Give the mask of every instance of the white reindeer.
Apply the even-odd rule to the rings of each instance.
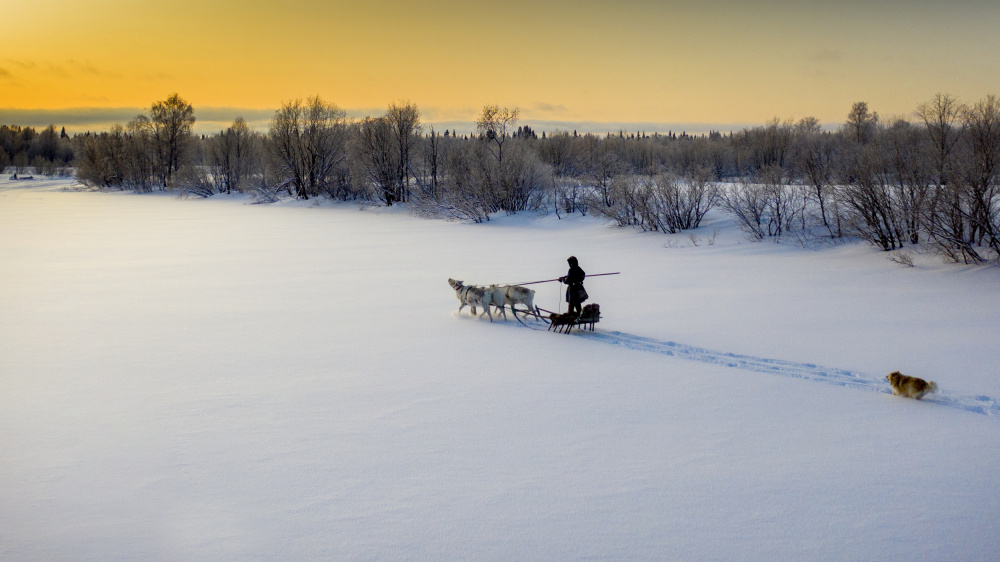
[[[456,296],[461,303],[459,313],[466,305],[470,306],[473,316],[477,315],[477,307],[481,307],[488,316],[491,322],[493,321],[489,308],[492,294],[490,290],[482,287],[470,286],[466,286],[462,281],[449,278],[448,283],[456,291]]]
[[[533,302],[535,291],[519,285],[505,285],[500,287],[504,295],[504,299],[505,303],[510,304],[512,310],[516,316],[515,304],[521,304],[525,306],[529,312],[536,314],[540,314],[540,312],[535,306]]]
[[[491,295],[491,304],[499,309],[502,314],[505,321],[506,319],[505,305],[507,304],[506,293],[506,286],[500,286],[493,284],[487,288]]]

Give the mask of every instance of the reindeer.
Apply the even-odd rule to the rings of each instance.
[[[461,303],[459,313],[466,305],[470,306],[473,317],[477,315],[477,307],[481,307],[490,319],[491,323],[493,320],[489,309],[492,299],[492,295],[491,291],[483,287],[469,286],[464,285],[462,281],[449,278],[448,283],[456,291],[456,296]]]
[[[496,307],[502,311],[504,318],[506,321],[505,305],[510,305],[512,310],[516,318],[516,312],[515,305],[520,304],[524,305],[528,311],[539,316],[540,312],[532,302],[536,291],[517,285],[500,285],[492,284],[487,288],[491,292],[492,300],[492,305]]]
[[[529,312],[539,315],[540,311],[535,306],[533,302],[535,291],[518,285],[506,285],[502,287],[506,302],[510,304],[516,316],[515,304],[521,304],[526,307]]]
[[[505,286],[500,286],[493,284],[485,289],[490,293],[491,299],[491,304],[498,309],[503,316],[504,320],[506,321],[505,305],[508,304],[505,290]]]

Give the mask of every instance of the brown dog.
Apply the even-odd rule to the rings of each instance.
[[[572,312],[562,313],[550,313],[550,325],[548,329],[567,334],[571,332],[573,327],[580,316],[576,313]]]
[[[929,382],[917,377],[906,376],[897,371],[895,371],[885,377],[891,385],[894,395],[920,399],[927,394],[936,392],[938,387],[934,381]]]

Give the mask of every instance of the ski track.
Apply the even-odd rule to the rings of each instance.
[[[580,331],[571,332],[580,337],[609,345],[614,345],[629,349],[654,353],[689,360],[781,376],[806,380],[837,386],[853,388],[887,394],[892,393],[890,384],[884,378],[863,373],[808,363],[801,363],[718,351],[616,331]],[[937,404],[991,417],[1000,420],[1000,401],[985,395],[959,395],[940,390],[921,401]],[[527,327],[542,330],[547,327],[535,327],[526,322]]]

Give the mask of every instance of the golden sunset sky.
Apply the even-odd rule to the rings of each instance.
[[[425,123],[471,122],[485,103],[520,108],[523,123],[562,124],[564,130],[578,123],[661,125],[676,129],[715,124],[722,128],[809,116],[834,124],[842,122],[854,101],[865,101],[881,115],[907,115],[939,91],[968,102],[1000,92],[1000,3],[995,0],[822,1],[806,0],[722,1],[460,0],[371,0],[356,2],[313,0],[0,0],[4,24],[0,39],[0,122],[67,124],[70,130],[111,118],[123,121],[175,91],[193,105],[202,126],[224,124],[240,113],[252,121],[265,120],[283,101],[317,94],[359,116],[381,114],[389,103],[406,100],[418,105]]]

